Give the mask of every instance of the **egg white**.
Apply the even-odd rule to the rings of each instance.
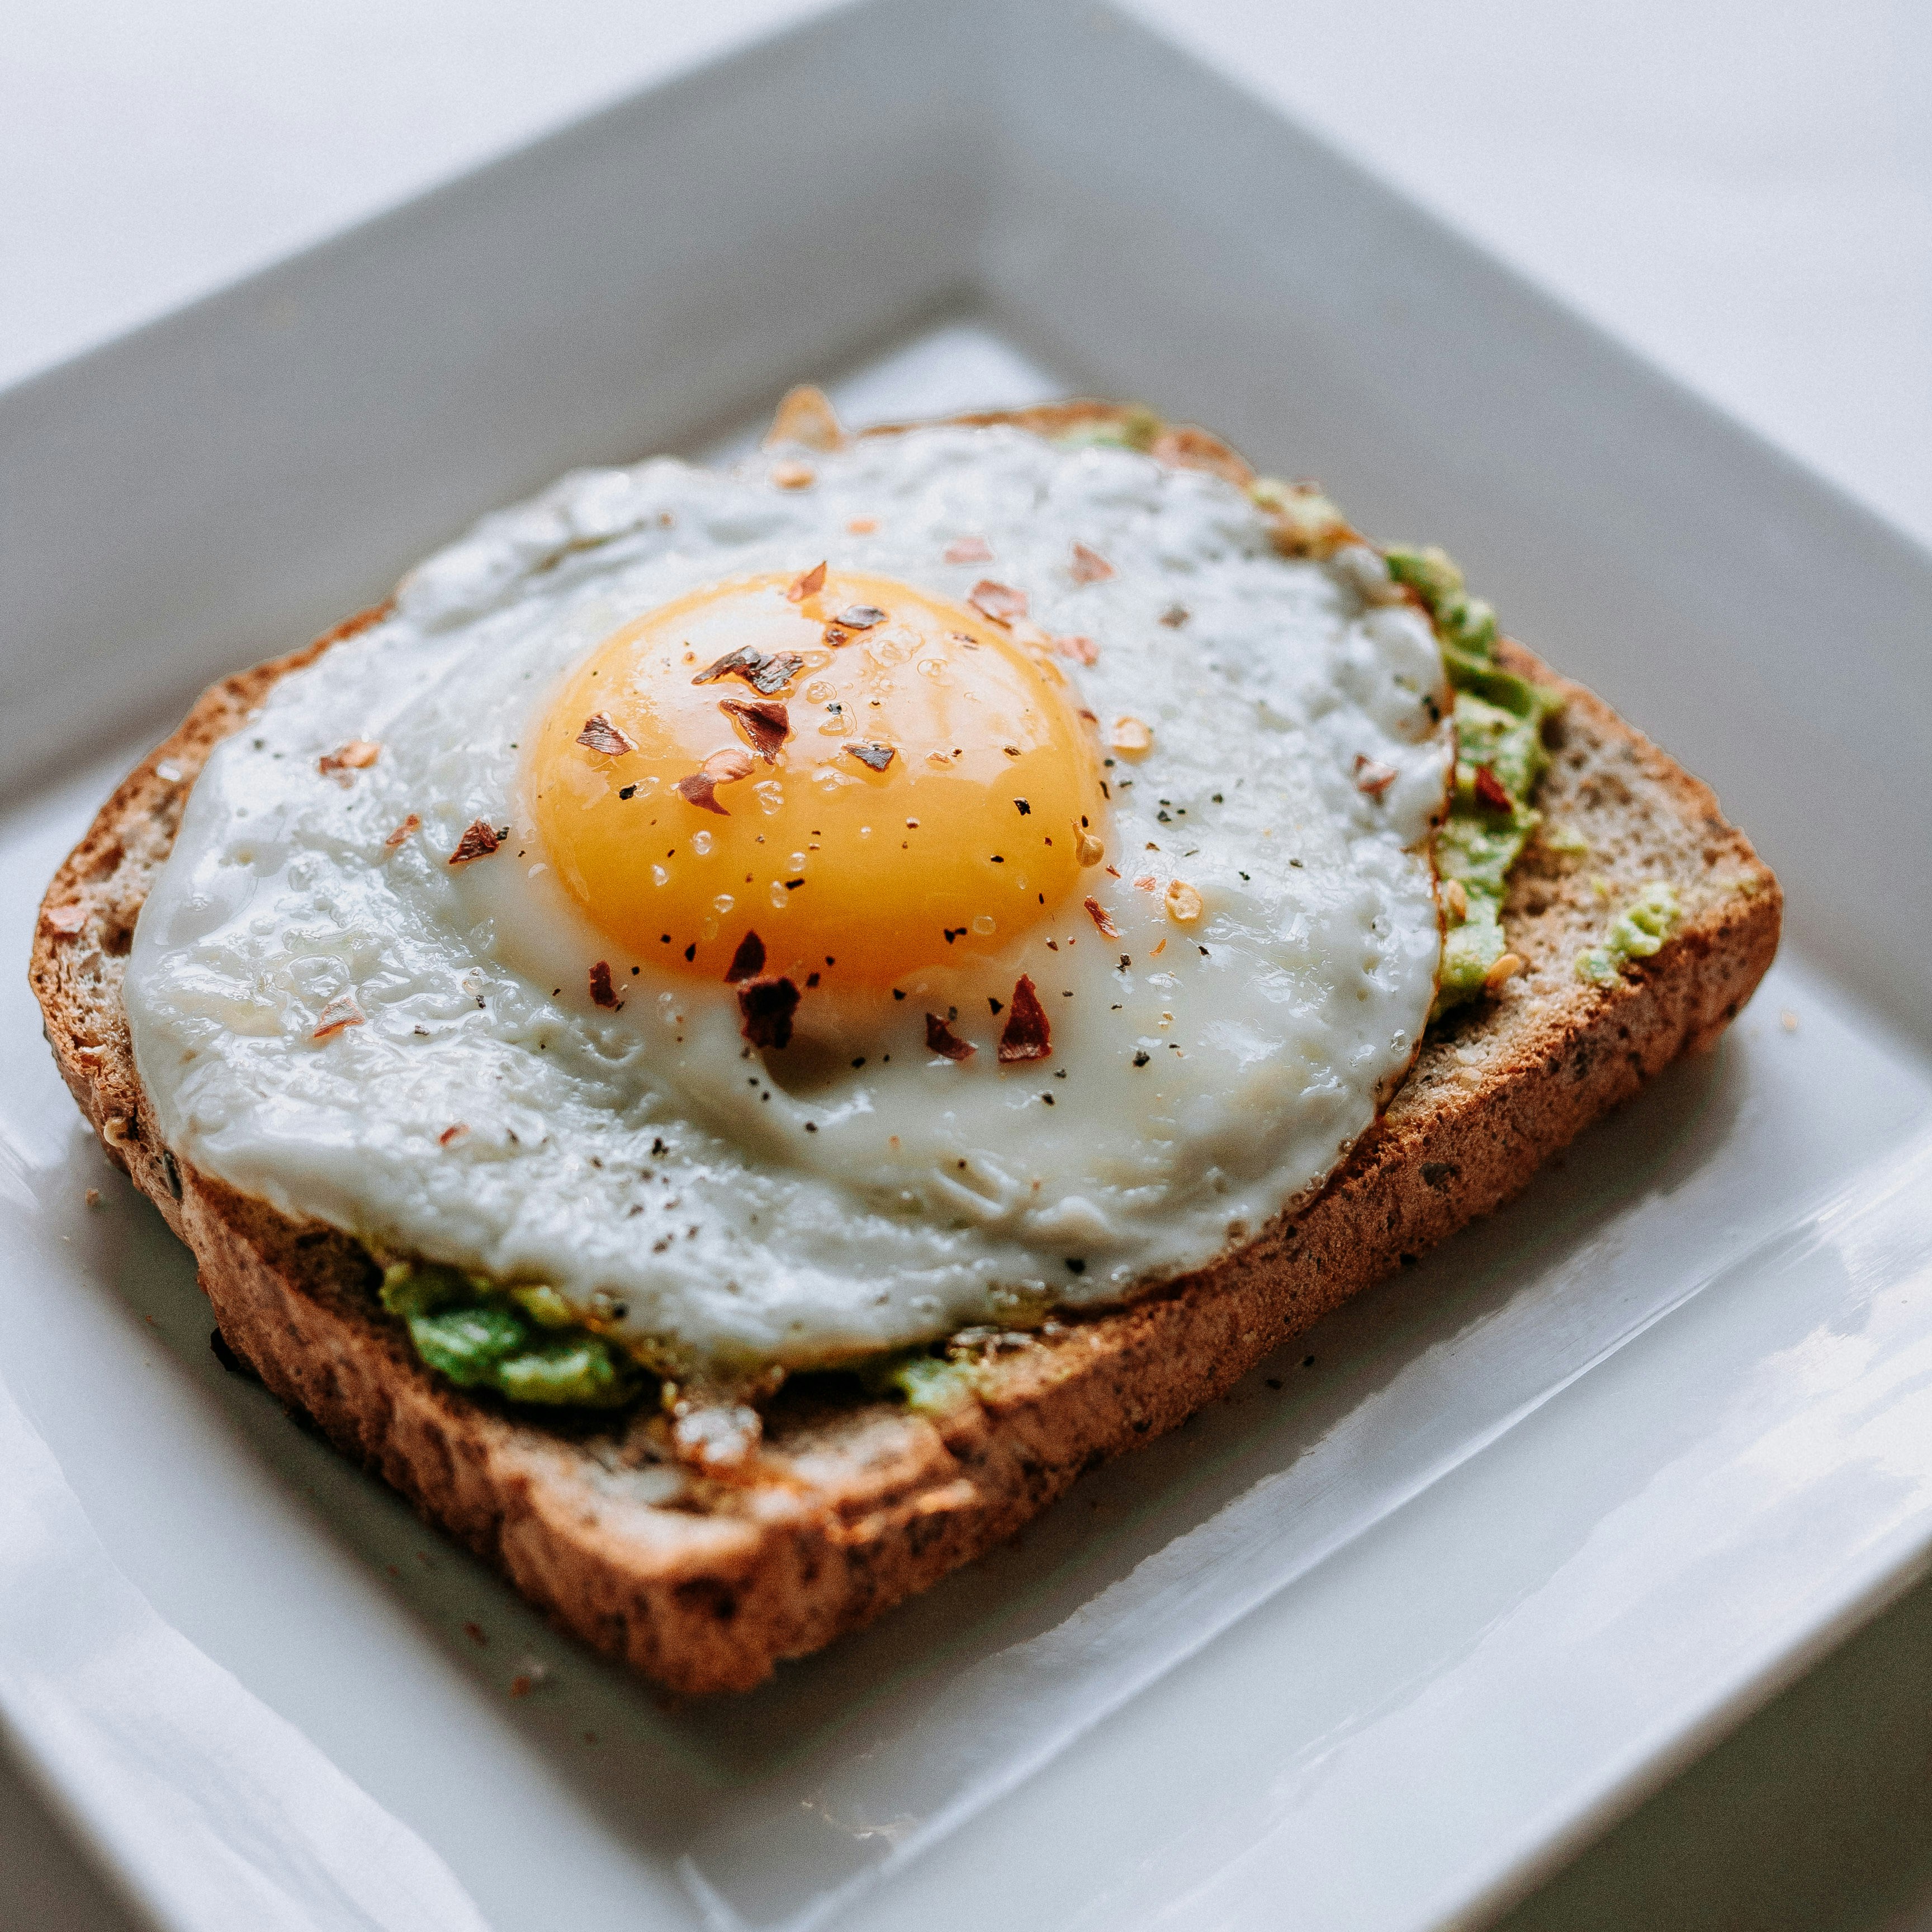
[[[1286,560],[1238,488],[1121,449],[1063,450],[1014,429],[933,428],[816,457],[809,488],[776,488],[763,458],[723,474],[667,460],[574,476],[431,559],[404,584],[391,614],[276,685],[259,713],[210,758],[137,928],[125,989],[137,1065],[168,1144],[197,1167],[284,1210],[344,1228],[376,1246],[555,1286],[667,1364],[728,1372],[832,1362],[1061,1304],[1107,1302],[1205,1262],[1323,1184],[1410,1064],[1432,1000],[1442,944],[1428,841],[1450,770],[1441,658],[1426,619],[1378,597],[1376,560]],[[1098,662],[1064,664],[1081,703],[1104,721],[1129,713],[1154,728],[1151,750],[1112,766],[1108,856],[1124,876],[1085,875],[1120,931],[1106,938],[1074,899],[992,964],[920,974],[872,1011],[805,1002],[799,1048],[753,1054],[740,1038],[735,994],[615,954],[557,886],[523,808],[518,760],[562,673],[620,624],[695,587],[751,572],[802,570],[821,558],[962,598],[982,574],[1024,589],[1042,629],[1094,638]],[[1053,1028],[1049,1060],[1000,1067],[989,1002],[1033,977]],[[446,860],[477,818],[510,830],[496,854],[457,870]],[[317,771],[320,756],[356,738],[382,748],[345,784]],[[962,1064],[925,1050],[928,1010],[982,1048]],[[614,1014],[590,1004],[586,966],[609,958],[625,1001]],[[364,1022],[315,1040],[322,1008],[352,991]],[[1163,889],[1178,877],[1205,902],[1193,923],[1169,917]],[[1104,582],[1075,580],[1076,541],[1114,566]],[[948,565],[946,545],[981,537],[993,560]],[[1376,796],[1357,783],[1362,758],[1396,774]],[[387,838],[412,813],[422,827],[394,848]]]

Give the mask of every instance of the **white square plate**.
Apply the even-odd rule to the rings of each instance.
[[[1178,1433],[1090,1479],[1014,1544],[748,1699],[678,1709],[554,1637],[515,1599],[214,1360],[189,1260],[92,1148],[44,1053],[25,988],[0,988],[0,1714],[84,1834],[160,1922],[186,1927],[901,1926],[1431,1926],[1492,1910],[1905,1582],[1932,1550],[1932,935],[1921,722],[1932,698],[1932,562],[1245,98],[1106,9],[882,3],[850,9],[629,104],[0,400],[0,491],[10,506],[0,670],[0,902],[22,952],[40,884],[127,760],[104,752],[211,676],[320,629],[468,518],[572,465],[707,441],[796,378],[836,366],[854,419],[1084,390],[1136,394],[1228,430],[1267,468],[1322,476],[1368,529],[1444,541],[1521,634],[1715,781],[1790,891],[1786,956],[1720,1054],[1673,1070],[1495,1218],[1349,1307]]]

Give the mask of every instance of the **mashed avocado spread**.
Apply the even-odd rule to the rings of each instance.
[[[1458,758],[1449,818],[1438,837],[1436,863],[1444,885],[1448,926],[1435,1018],[1480,994],[1506,950],[1502,912],[1509,872],[1541,820],[1529,800],[1549,759],[1542,739],[1546,722],[1561,708],[1561,697],[1502,668],[1493,658],[1497,629],[1494,612],[1485,602],[1467,596],[1460,570],[1441,549],[1431,547],[1418,550],[1394,548],[1384,553],[1390,574],[1420,597],[1434,620],[1454,701]]]
[[[488,1277],[434,1264],[404,1262],[386,1268],[380,1292],[384,1308],[405,1320],[417,1352],[426,1364],[463,1388],[486,1388],[513,1400],[549,1406],[601,1408],[620,1406],[637,1394],[643,1378],[624,1352],[583,1325],[556,1289],[545,1286],[499,1286]]]

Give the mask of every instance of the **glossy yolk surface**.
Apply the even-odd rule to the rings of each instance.
[[[1052,659],[976,613],[886,578],[833,572],[808,592],[809,578],[760,575],[706,587],[626,626],[604,640],[568,678],[547,712],[526,765],[529,800],[546,855],[571,895],[615,947],[709,982],[723,979],[749,933],[759,938],[764,975],[874,990],[961,954],[996,952],[1065,901],[1101,858],[1104,808],[1092,728]]]

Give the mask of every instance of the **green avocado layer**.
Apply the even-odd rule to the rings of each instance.
[[[1660,950],[1681,922],[1682,910],[1675,889],[1666,882],[1654,882],[1646,888],[1625,910],[1612,920],[1604,941],[1580,953],[1576,963],[1578,977],[1594,983],[1606,983],[1618,979],[1622,966],[1633,959],[1649,957]]]
[[[1442,880],[1460,885],[1463,904],[1449,910],[1440,985],[1432,1019],[1478,996],[1507,947],[1501,918],[1508,873],[1541,820],[1530,799],[1549,760],[1542,739],[1545,724],[1562,706],[1560,695],[1508,671],[1495,662],[1496,618],[1488,604],[1466,595],[1461,571],[1442,550],[1391,548],[1384,556],[1392,576],[1417,593],[1434,620],[1454,698],[1458,758],[1448,818],[1437,839],[1437,866]]]
[[[380,1293],[384,1307],[405,1319],[416,1352],[426,1364],[463,1388],[488,1388],[513,1400],[555,1406],[608,1408],[622,1406],[638,1393],[642,1378],[627,1357],[603,1336],[584,1327],[555,1288],[544,1286],[500,1286],[485,1276],[432,1263],[405,1262],[387,1267]]]

